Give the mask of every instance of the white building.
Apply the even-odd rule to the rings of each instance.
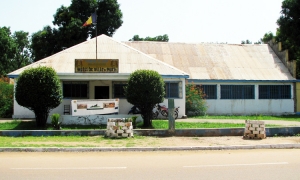
[[[54,68],[62,83],[64,100],[61,105],[51,111],[51,114],[54,113],[64,114],[64,105],[71,105],[71,100],[86,99],[119,99],[119,114],[127,114],[132,105],[128,103],[123,94],[123,87],[126,83],[131,73],[139,69],[155,70],[161,75],[169,88],[165,100],[162,104],[168,105],[167,98],[174,98],[174,102],[176,106],[180,106],[179,117],[182,117],[185,113],[185,80],[189,77],[188,74],[176,68],[158,60],[125,44],[118,42],[107,36],[103,35],[97,37],[97,61],[96,58],[96,38],[91,39],[34,63],[10,73],[8,76],[16,79],[14,84],[17,84],[17,79],[20,74],[24,70],[31,67],[46,66]],[[13,118],[35,118],[33,112],[19,105],[15,99]]]
[[[175,99],[175,106],[180,106],[179,117],[185,115],[185,82],[201,85],[207,96],[208,114],[289,114],[295,112],[295,95],[294,91],[296,79],[290,74],[288,70],[268,44],[254,45],[206,44],[195,44],[160,42],[118,42],[107,36],[102,35],[97,37],[97,61],[96,57],[96,38],[89,40],[10,73],[8,77],[17,79],[22,70],[30,67],[47,66],[54,68],[61,80],[64,98],[62,104],[51,112],[63,114],[63,105],[68,104],[75,99],[120,99],[119,114],[127,114],[131,107],[121,92],[131,72],[140,69],[156,70],[161,75],[166,83],[167,95],[163,104],[167,105],[167,98]],[[14,118],[33,118],[34,114],[29,110],[18,105],[15,100],[14,105]],[[97,68],[103,62],[117,62],[114,68],[110,67],[103,70]],[[81,62],[87,63],[82,68],[78,67]],[[90,62],[91,68],[87,67]]]

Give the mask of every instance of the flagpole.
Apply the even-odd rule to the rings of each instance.
[[[96,33],[95,31],[96,39],[96,61],[97,59],[97,9],[95,9],[96,23],[95,22],[96,26]]]
[[[97,59],[97,23],[96,25],[96,61]]]

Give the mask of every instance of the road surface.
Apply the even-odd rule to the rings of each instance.
[[[228,179],[232,180],[236,179],[251,180],[270,179],[274,180],[279,179],[300,180],[300,149],[257,149],[255,150],[248,150],[198,151],[168,151],[146,152],[48,152],[4,152],[0,153],[0,179],[28,179],[32,180],[37,179],[49,180],[62,179],[128,179],[132,180],[163,179],[201,179],[224,180]]]

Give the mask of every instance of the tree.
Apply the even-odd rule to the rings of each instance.
[[[169,40],[169,38],[167,34],[165,34],[161,36],[161,35],[155,37],[151,37],[147,36],[146,38],[140,38],[139,35],[134,35],[132,39],[129,39],[129,41],[153,41],[168,42]]]
[[[201,85],[187,84],[186,87],[186,111],[187,115],[191,114],[192,115],[205,115],[207,110],[207,105],[205,99],[205,95],[202,88],[201,89]]]
[[[267,34],[266,32],[261,40],[262,42],[266,43],[273,39],[274,36],[272,32],[268,32]]]
[[[11,36],[11,32],[9,27],[4,27],[0,28],[0,68],[0,76],[6,75],[6,74],[12,70],[11,63],[17,51],[17,47],[14,40]]]
[[[15,91],[15,97],[18,104],[29,109],[34,112],[36,119],[36,123],[37,127],[45,127],[46,125],[47,119],[50,111],[55,108],[61,103],[62,99],[62,89],[58,78],[56,73],[53,68],[47,67],[43,67],[39,66],[41,67],[27,69],[22,72],[17,80]]]
[[[241,44],[252,44],[252,42],[251,41],[247,39],[246,41],[241,41]]]
[[[293,45],[299,47],[300,47],[300,38],[299,34],[300,20],[300,10],[299,12],[300,6],[300,1],[298,0],[284,0],[282,3],[282,7],[281,14],[280,18],[276,21],[279,27],[279,31],[278,38],[282,40],[281,42],[288,41]]]
[[[0,75],[4,76],[8,73],[12,71],[20,68],[31,63],[30,55],[29,42],[29,32],[19,31],[14,32],[14,34],[11,34],[10,29],[9,27],[3,27],[1,28],[0,29],[0,47],[1,51],[0,62]]]
[[[81,27],[84,23],[93,12],[97,9],[97,35],[105,34],[111,37],[115,32],[123,23],[122,18],[122,13],[116,0],[104,0],[100,1],[90,0],[72,0],[71,6],[67,7],[63,6],[59,7],[54,15],[53,25],[58,28],[52,28],[49,26],[44,27],[44,29],[32,35],[32,45],[34,61],[47,57],[60,51],[85,41],[89,38],[92,38],[96,36],[96,27],[93,25],[86,27]]]
[[[125,95],[127,99],[128,102],[134,105],[140,109],[142,118],[143,118],[144,122],[143,126],[146,127],[152,127],[152,111],[154,107],[157,103],[159,103],[163,102],[165,94],[164,84],[165,86],[165,84],[162,78],[158,73],[158,72],[151,70],[137,70],[130,75],[127,86],[125,88]]]
[[[13,36],[12,36],[14,40],[16,45],[17,51],[14,58],[14,63],[12,64],[13,68],[13,70],[15,70],[25,66],[31,63],[32,62],[31,57],[30,48],[29,33],[27,32],[21,31],[17,31],[15,32],[14,32]]]
[[[13,98],[14,86],[13,84],[9,84],[7,81],[8,78],[0,78],[0,105],[1,103],[0,110],[0,117],[11,117],[13,113],[13,103],[14,99]]]
[[[276,36],[275,38],[277,42],[282,42],[282,48],[284,49],[288,49],[289,53],[289,59],[292,60],[296,60],[297,62],[297,78],[300,78],[300,63],[299,65],[300,57],[300,37],[299,33],[300,21],[300,1],[298,0],[285,0],[282,2],[282,6],[281,15],[277,21],[279,28],[277,29]]]

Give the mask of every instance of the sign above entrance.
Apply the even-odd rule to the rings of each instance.
[[[118,73],[118,68],[119,62],[118,64],[118,59],[79,59],[75,59],[75,73]]]

